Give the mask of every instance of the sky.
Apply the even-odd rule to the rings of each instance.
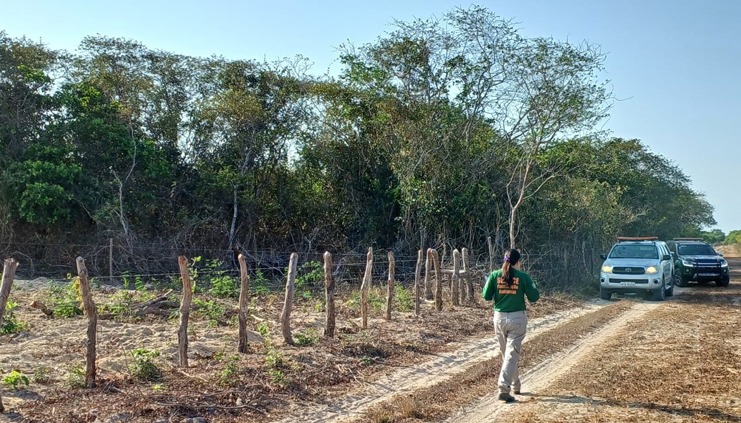
[[[521,35],[550,37],[575,43],[586,41],[600,46],[605,56],[605,76],[616,99],[603,126],[614,137],[639,139],[654,152],[668,158],[692,179],[692,186],[714,206],[717,227],[725,232],[741,228],[741,190],[737,186],[741,157],[741,0],[482,0],[475,3],[447,0],[269,0],[147,0],[112,1],[108,0],[0,0],[0,28],[13,37],[25,36],[53,48],[74,51],[85,36],[100,35],[138,40],[148,47],[191,56],[221,56],[231,59],[273,60],[300,55],[312,60],[314,74],[337,70],[338,45],[349,42],[356,45],[368,44],[392,29],[393,22],[440,16],[457,7],[484,6],[502,17],[515,21]]]

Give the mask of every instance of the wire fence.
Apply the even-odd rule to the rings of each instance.
[[[76,275],[76,257],[83,257],[91,276],[107,284],[115,285],[134,279],[147,283],[179,279],[178,256],[184,256],[189,259],[192,269],[205,279],[223,276],[239,278],[238,254],[242,254],[246,257],[251,279],[260,281],[270,288],[278,288],[284,283],[291,252],[267,249],[251,251],[239,251],[231,249],[202,247],[185,247],[164,243],[141,243],[134,245],[125,245],[108,240],[97,244],[66,244],[0,243],[0,253],[5,257],[12,257],[20,262],[16,278],[27,279],[43,278],[64,279]],[[554,248],[545,253],[523,252],[523,266],[540,284],[551,287],[562,287],[596,277],[599,264],[596,252],[577,252]],[[334,276],[338,284],[360,284],[366,267],[366,252],[333,252]],[[491,267],[498,268],[502,265],[501,257],[490,257],[488,251],[478,251],[468,248],[468,270],[470,277],[482,284]],[[395,254],[395,279],[403,284],[414,282],[417,254]],[[321,269],[323,262],[323,252],[299,252],[299,276]],[[382,281],[388,278],[388,249],[374,249],[373,281]],[[452,269],[452,250],[443,247],[439,252],[443,268]]]

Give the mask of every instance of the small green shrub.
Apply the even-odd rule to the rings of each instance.
[[[237,376],[240,370],[239,365],[239,356],[230,356],[221,372],[219,372],[218,380],[221,385],[228,386],[232,386],[238,381]]]
[[[270,292],[269,285],[269,281],[260,270],[257,270],[254,278],[250,283],[252,291],[258,295],[264,295]]]
[[[316,329],[310,328],[304,331],[303,333],[299,333],[295,335],[295,342],[297,346],[310,346],[315,344],[319,340],[319,336]]]
[[[52,369],[45,366],[41,366],[34,369],[34,374],[32,378],[34,383],[42,384],[46,384],[50,383],[52,379],[50,375]]]
[[[405,312],[414,310],[414,305],[413,296],[409,289],[400,284],[396,284],[394,287],[394,304],[397,311]]]
[[[83,310],[81,306],[82,301],[79,283],[79,278],[75,276],[69,284],[62,286],[54,284],[50,285],[49,290],[50,304],[54,311],[53,316],[67,318],[78,316],[83,314]]]
[[[236,279],[227,275],[223,274],[219,274],[211,278],[211,282],[212,286],[209,293],[215,296],[224,298],[233,297],[237,297],[239,292],[237,288]]]
[[[2,378],[2,384],[7,387],[16,390],[22,385],[29,386],[29,379],[26,375],[21,372],[17,370],[13,370]]]
[[[28,324],[19,320],[15,315],[14,311],[18,305],[15,301],[9,299],[6,305],[5,313],[3,318],[2,325],[0,325],[0,335],[18,333],[24,331],[28,329]]]
[[[210,326],[215,327],[225,314],[225,308],[213,300],[194,299],[193,303],[195,307],[195,315],[202,317],[208,318]]]
[[[71,367],[67,373],[65,381],[68,386],[72,388],[85,388],[85,370],[84,366],[78,364]]]
[[[159,380],[161,376],[161,372],[154,362],[154,359],[160,355],[159,351],[142,348],[138,348],[131,351],[131,355],[133,358],[133,362],[128,366],[132,376],[138,379],[146,381],[155,381]]]

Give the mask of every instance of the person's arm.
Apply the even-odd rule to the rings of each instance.
[[[527,281],[525,285],[525,293],[527,298],[530,303],[534,303],[540,298],[540,294],[534,281],[527,275]]]
[[[483,288],[482,295],[485,301],[491,301],[494,297],[495,292],[496,288],[496,272],[492,272],[488,277],[486,283]]]

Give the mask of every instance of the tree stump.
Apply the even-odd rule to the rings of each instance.
[[[6,307],[13,283],[16,270],[19,263],[15,259],[9,258],[4,260],[2,279],[2,283],[0,286],[0,324],[2,324]]]

